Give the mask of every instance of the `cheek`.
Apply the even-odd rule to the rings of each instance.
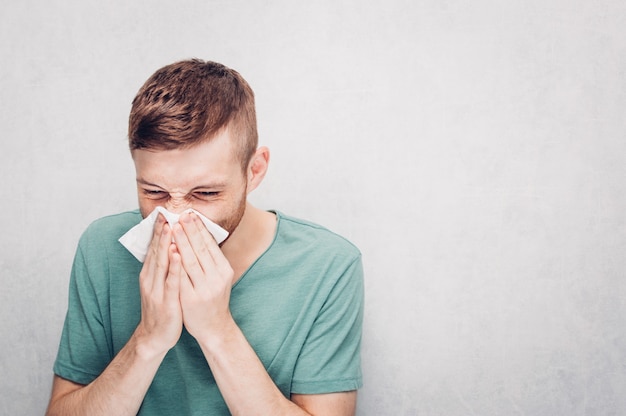
[[[206,203],[208,202],[194,202],[193,207],[195,209],[211,220],[221,225],[224,224],[229,223],[233,216],[237,214],[241,209],[242,198],[231,195],[227,198],[223,200]]]
[[[152,200],[139,196],[138,203],[139,201],[139,208],[143,218],[147,217],[159,204],[156,202]]]
[[[192,204],[192,208],[196,210],[209,219],[214,222],[219,223],[222,219],[224,215],[224,207],[222,203],[216,203],[196,202]]]

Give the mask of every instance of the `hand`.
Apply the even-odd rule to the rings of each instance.
[[[176,247],[172,242],[172,231],[163,216],[159,214],[155,226],[152,240],[142,269],[139,275],[141,299],[141,319],[136,332],[147,343],[151,352],[157,354],[166,352],[176,344],[182,332],[182,312],[179,299],[182,266],[180,257],[176,252]]]
[[[229,308],[230,294],[234,273],[232,268],[213,237],[206,228],[199,217],[192,212],[182,214],[178,224],[174,225],[173,230],[175,242],[182,261],[183,269],[181,275],[180,296],[184,325],[191,335],[201,342],[212,339],[224,331],[227,325],[233,323]]]

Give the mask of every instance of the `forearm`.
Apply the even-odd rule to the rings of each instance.
[[[200,345],[218,385],[230,411],[234,415],[310,415],[307,412],[285,397],[274,383],[256,354],[237,325],[233,320],[219,336],[204,340],[199,340]]]
[[[136,415],[140,407],[144,397],[166,353],[154,353],[143,341],[142,336],[136,331],[127,344],[117,355],[98,378],[88,385],[76,388],[72,388],[73,383],[63,380],[56,380],[47,414],[51,415]],[[60,388],[56,383],[64,383]]]

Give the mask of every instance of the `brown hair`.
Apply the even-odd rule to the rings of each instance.
[[[222,129],[228,127],[235,142],[236,155],[245,169],[257,146],[258,140],[254,99],[254,93],[248,84],[239,73],[219,63],[192,59],[171,64],[156,71],[140,89],[133,101],[129,121],[129,149],[168,150],[190,147],[205,140],[210,140]]]

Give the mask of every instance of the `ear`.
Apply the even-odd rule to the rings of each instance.
[[[247,194],[253,191],[262,181],[267,171],[270,157],[270,153],[268,147],[259,147],[249,162],[247,170]]]

